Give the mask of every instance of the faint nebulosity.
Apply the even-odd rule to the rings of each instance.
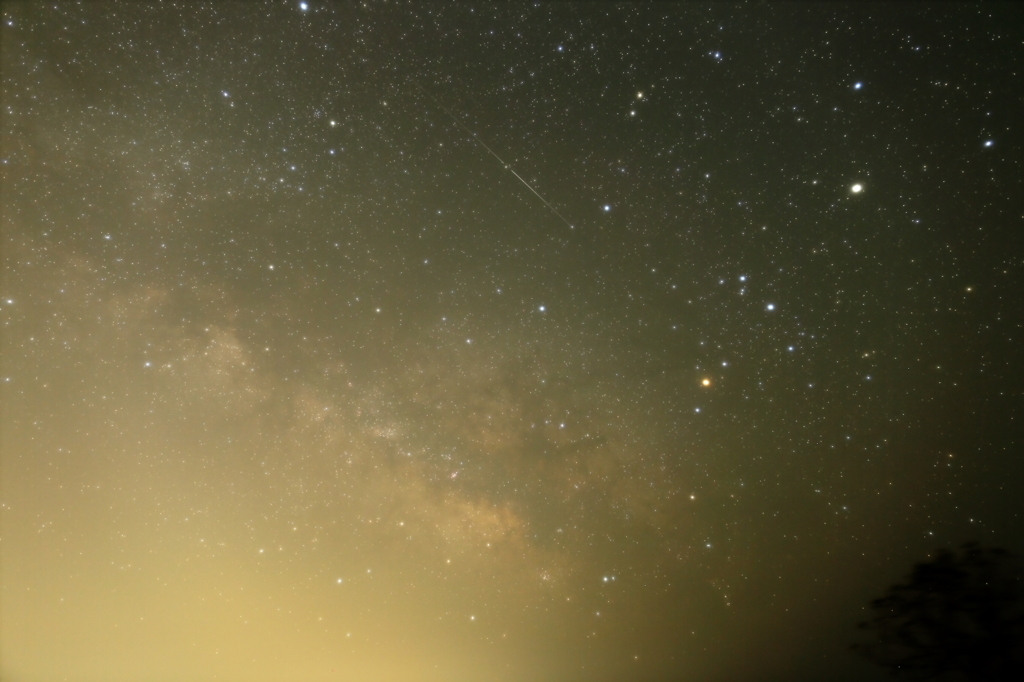
[[[308,2],[12,2],[2,5],[2,262],[0,674],[5,680],[371,681],[874,680],[879,673],[847,651],[870,599],[931,551],[972,539],[1021,551],[1024,208],[1022,10],[1013,4],[342,3]]]

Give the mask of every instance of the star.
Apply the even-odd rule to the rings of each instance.
[[[240,678],[315,678],[332,669],[422,679],[464,666],[505,670],[509,679],[582,677],[677,679],[698,668],[710,678],[814,679],[822,661],[779,661],[779,643],[813,640],[821,660],[842,660],[853,637],[797,619],[779,629],[780,612],[811,612],[815,595],[798,586],[863,582],[875,595],[931,546],[908,550],[904,538],[955,537],[967,512],[1004,507],[1024,490],[1024,461],[967,475],[945,453],[975,442],[996,454],[1011,449],[1023,410],[1008,400],[986,420],[948,419],[963,403],[998,395],[1016,380],[1014,363],[990,361],[992,343],[1011,338],[1013,248],[994,237],[1014,230],[1014,194],[1001,185],[1013,140],[996,150],[1010,107],[993,64],[1000,42],[960,40],[1012,22],[1012,12],[995,3],[983,15],[955,4],[929,18],[953,67],[936,72],[902,33],[888,50],[874,50],[873,25],[826,12],[799,47],[846,67],[808,70],[784,83],[787,16],[734,14],[709,24],[700,9],[578,5],[569,27],[557,6],[483,16],[467,3],[379,3],[344,17],[317,0],[286,0],[277,14],[239,2],[227,32],[211,31],[208,13],[153,9],[146,17],[177,27],[131,43],[123,25],[77,5],[0,18],[0,32],[20,57],[0,69],[10,91],[3,149],[5,277],[1,283],[0,434],[18,460],[4,470],[18,496],[0,501],[13,555],[43,566],[62,542],[65,557],[42,583],[24,570],[8,576],[11,616],[68,635],[1,649],[27,680],[60,677],[63,639],[93,653],[92,676],[107,680],[127,665],[152,678],[156,664],[132,656],[145,648],[168,678],[209,682],[225,664]],[[902,132],[924,99],[942,104],[927,139],[953,142],[937,157],[919,136],[871,134],[880,107]],[[928,476],[881,476],[877,467],[905,450],[921,451]],[[214,611],[218,636],[180,657],[196,625],[187,606]],[[847,77],[891,72],[894,57],[915,87],[886,86],[860,99],[869,83]],[[980,213],[988,245],[963,262],[964,228]],[[863,609],[867,591],[839,594],[821,622]],[[974,534],[1006,538],[1013,522],[994,513]],[[67,588],[100,598],[89,609],[36,607],[73,601]],[[810,144],[806,154],[776,141],[796,124]],[[694,22],[702,24],[703,47],[675,49]],[[968,316],[935,343],[943,314]],[[886,170],[909,181],[867,189]],[[751,65],[750,34],[770,63]],[[387,48],[415,40],[415,60]],[[786,599],[737,599],[736,588]],[[193,658],[231,661],[192,671]],[[160,609],[159,631],[137,625]],[[109,591],[122,570],[132,589]],[[900,21],[895,4],[875,18]],[[953,491],[958,504],[930,505]]]

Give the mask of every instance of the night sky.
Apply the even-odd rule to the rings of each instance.
[[[879,4],[330,3],[307,3],[3,3],[2,39],[2,500],[0,675],[7,681],[254,681],[871,680],[877,671],[848,652],[869,601],[937,548],[967,541],[1023,549],[1024,138],[1024,11],[1014,4]]]

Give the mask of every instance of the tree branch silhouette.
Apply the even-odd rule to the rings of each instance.
[[[885,595],[871,602],[872,618],[858,626],[870,634],[870,639],[853,645],[853,650],[887,669],[897,677],[910,680],[965,679],[972,682],[1024,679],[1024,611],[1022,602],[1024,579],[1018,559],[1004,549],[984,548],[968,542],[959,554],[943,549],[930,561],[917,564],[906,582],[890,587]]]

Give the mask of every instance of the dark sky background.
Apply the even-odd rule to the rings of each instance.
[[[869,601],[939,547],[975,540],[1021,552],[1024,205],[1022,157],[1024,13],[1017,4],[623,4],[309,3],[3,3],[2,14],[2,603],[3,680],[137,681],[870,680],[878,673],[848,652]]]

